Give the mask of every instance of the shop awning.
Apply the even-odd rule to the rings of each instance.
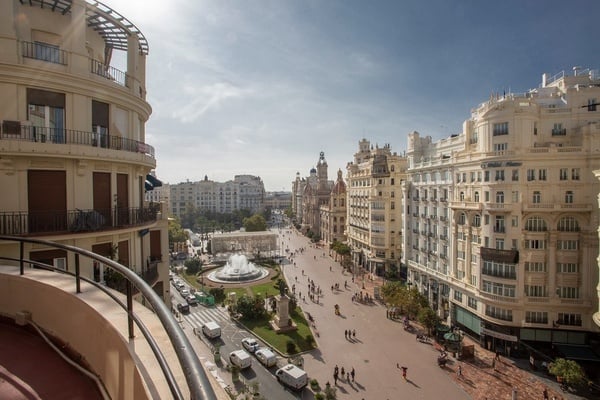
[[[153,187],[161,187],[162,185],[162,181],[161,181],[152,175],[151,174],[147,174],[146,179],[146,181],[150,183]]]

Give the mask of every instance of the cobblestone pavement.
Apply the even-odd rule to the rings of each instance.
[[[469,337],[464,337],[464,345],[475,344],[475,357],[470,360],[459,361],[450,357],[450,361],[445,368],[450,378],[475,400],[513,399],[513,390],[516,390],[516,399],[543,399],[544,388],[548,390],[549,399],[566,400],[584,399],[584,397],[564,393],[556,382],[552,380],[552,377],[534,373],[528,369],[526,360],[522,361],[517,361],[503,357],[493,365],[494,353],[483,348]],[[384,283],[379,277],[374,280],[365,279],[365,291],[374,294],[374,288]],[[460,377],[457,372],[460,364],[463,373]]]

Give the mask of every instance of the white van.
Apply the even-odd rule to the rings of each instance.
[[[215,322],[211,321],[206,323],[202,326],[202,331],[205,336],[211,339],[217,338],[221,336],[221,329],[219,325]]]
[[[283,367],[277,370],[275,374],[279,382],[292,389],[299,391],[306,387],[308,383],[308,376],[306,372],[298,367],[292,364],[288,364]]]
[[[250,355],[246,351],[242,350],[237,350],[230,353],[229,358],[230,362],[235,365],[241,369],[249,368],[252,364],[252,359]]]
[[[255,355],[259,362],[268,368],[273,366],[277,364],[277,359],[276,354],[269,349],[270,348],[263,347],[256,350]]]

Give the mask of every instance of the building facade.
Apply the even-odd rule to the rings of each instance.
[[[149,46],[141,32],[125,18],[102,4],[75,0],[54,3],[5,1],[0,4],[0,167],[0,182],[10,189],[0,199],[0,234],[34,237],[79,247],[113,259],[144,276],[162,298],[169,304],[167,221],[160,204],[144,202],[146,188],[160,185],[160,181],[148,173],[156,166],[154,150],[145,140],[145,124],[152,112],[146,98],[145,64]],[[76,261],[60,250],[50,250],[38,245],[28,245],[25,249],[29,259],[73,272]],[[103,265],[90,261],[80,266],[83,275],[100,282],[106,281]],[[127,70],[122,72],[111,65],[112,55],[117,52],[125,54]],[[18,245],[1,243],[0,252],[5,256],[18,253]]]
[[[287,210],[291,208],[292,204],[292,194],[289,192],[278,191],[276,192],[266,192],[265,201],[265,208],[269,207],[267,208],[282,210]]]
[[[220,182],[210,181],[206,175],[203,181],[193,182],[185,182],[170,185],[170,210],[174,216],[180,217],[184,214],[188,206],[193,206],[200,210],[205,210],[222,213],[231,213],[238,210],[247,209],[254,213],[263,211],[265,196],[264,185],[260,177],[248,175],[236,175],[232,181]]]
[[[319,158],[316,168],[312,168],[310,172],[310,176],[306,178],[306,183],[301,197],[302,201],[302,212],[301,227],[304,232],[310,231],[317,237],[322,237],[320,230],[321,226],[320,215],[321,206],[328,204],[333,182],[328,180],[328,165],[323,152],[321,152]]]
[[[346,218],[347,210],[346,206],[347,198],[347,192],[341,169],[337,172],[337,179],[330,193],[328,204],[320,206],[320,226],[321,238],[325,245],[329,245],[335,241],[346,243]]]
[[[362,139],[359,143],[359,150],[354,156],[354,161],[347,164],[347,244],[351,247],[354,264],[372,274],[383,275],[387,272],[398,275],[401,268],[402,240],[402,185],[406,177],[407,162],[405,157],[392,152],[389,145],[372,147],[369,141]]]
[[[598,309],[598,196],[600,185],[592,171],[600,168],[600,113],[596,105],[600,95],[600,76],[594,71],[574,69],[573,74],[560,73],[550,78],[544,74],[541,86],[522,94],[497,95],[473,109],[471,118],[464,123],[462,133],[435,143],[414,133],[408,138],[409,180],[404,193],[409,202],[407,227],[412,229],[405,254],[409,281],[427,295],[440,314],[479,338],[484,347],[498,349],[514,350],[519,342],[543,344],[584,344],[599,330],[592,317]]]
[[[300,177],[300,172],[296,172],[296,177],[294,181],[292,181],[292,212],[294,216],[295,221],[299,224],[302,220],[302,205],[303,201],[302,198],[306,184],[306,180]]]

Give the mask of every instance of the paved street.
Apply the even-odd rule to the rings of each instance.
[[[437,353],[432,346],[415,341],[415,336],[403,330],[402,324],[387,319],[384,307],[374,304],[352,303],[352,295],[361,291],[362,283],[352,284],[350,275],[341,273],[343,268],[328,255],[328,250],[310,247],[306,238],[292,231],[282,230],[284,244],[292,251],[305,246],[305,252],[294,256],[294,263],[284,265],[284,273],[289,285],[296,284],[296,293],[300,292],[306,299],[301,308],[314,316],[319,337],[315,337],[320,347],[316,350],[304,355],[305,367],[311,378],[316,378],[322,386],[328,381],[333,384],[333,370],[335,365],[347,370],[354,368],[356,372],[355,382],[338,381],[338,399],[433,399],[437,398],[468,399],[467,393],[450,379],[445,371],[438,367],[436,361]],[[308,299],[308,281],[309,277],[323,290],[323,296],[317,304]],[[356,330],[356,339],[347,340],[344,336],[344,330]],[[401,371],[396,365],[408,367],[407,381],[402,380]],[[334,304],[339,304],[341,316],[334,315]],[[330,290],[335,283],[339,284],[340,290]],[[344,289],[345,280],[350,287]]]
[[[360,292],[373,294],[373,287],[381,282],[364,281],[353,283],[351,275],[343,274],[341,266],[330,257],[327,249],[319,249],[310,246],[308,239],[292,230],[280,230],[280,242],[292,252],[305,247],[304,253],[297,252],[291,263],[287,262],[283,265],[284,275],[290,287],[295,284],[297,294],[301,294],[307,301],[301,303],[302,309],[314,317],[316,324],[315,337],[320,347],[304,355],[304,367],[311,378],[316,378],[322,387],[329,381],[333,385],[333,370],[335,365],[346,370],[355,369],[355,382],[349,382],[345,379],[337,380],[338,399],[434,399],[438,398],[483,400],[512,399],[513,390],[517,390],[517,399],[531,399],[540,398],[545,387],[557,399],[581,399],[576,396],[563,393],[556,383],[544,376],[536,375],[509,359],[503,359],[492,368],[493,354],[476,345],[476,359],[459,362],[452,360],[443,370],[437,366],[436,360],[438,353],[431,344],[417,342],[414,335],[404,331],[401,323],[386,318],[384,307],[377,303],[364,304],[352,301],[352,295]],[[223,385],[232,385],[230,373],[214,365],[207,343],[194,336],[192,328],[198,328],[207,320],[217,320],[224,328],[223,334],[237,343],[243,336],[222,308],[192,307],[191,314],[183,316],[185,329],[203,363],[217,374]],[[271,375],[259,372],[263,395],[270,399],[274,393],[280,392],[276,397],[298,397],[290,393],[280,394],[281,387]],[[323,294],[318,304],[310,300],[308,294],[308,278],[321,288]],[[348,339],[344,337],[344,330],[356,330],[356,338]],[[311,391],[307,389],[300,394],[301,399],[312,399]],[[408,367],[407,380],[403,381],[399,367]],[[334,314],[334,304],[340,305],[340,317]],[[457,374],[459,364],[462,368],[462,377]],[[339,290],[330,290],[337,282]],[[173,288],[176,298],[181,301],[177,291]],[[470,338],[465,338],[465,344],[470,344]],[[343,288],[345,280],[349,288]]]

